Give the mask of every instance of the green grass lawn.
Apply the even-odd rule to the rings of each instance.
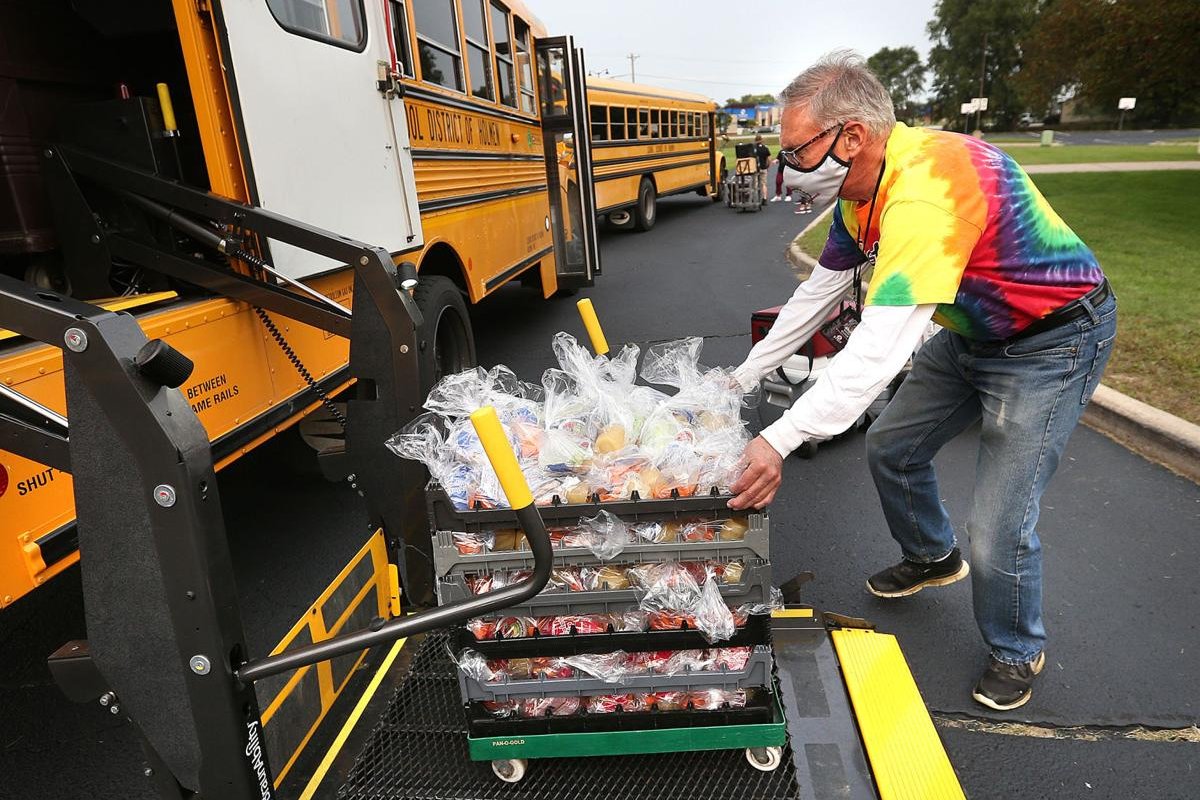
[[[1200,196],[1200,172],[1165,172],[1060,174],[1034,176],[1037,185],[1057,211],[1096,253],[1118,296],[1120,312],[1118,337],[1105,379],[1110,386],[1193,422],[1200,422],[1200,353],[1197,332],[1200,327],[1200,267],[1196,257],[1200,234],[1197,228],[1195,198]]]
[[[1195,255],[1200,243],[1195,198],[1200,197],[1200,172],[1152,172],[1057,174],[1033,176],[1037,185],[1057,211],[1096,253],[1118,296],[1120,313],[1118,338],[1103,382],[1110,386],[1192,422],[1200,423],[1200,282],[1200,263]],[[816,258],[823,246],[829,225],[824,221],[800,239],[801,250]]]
[[[1025,165],[1044,164],[1112,162],[1200,160],[1200,154],[1195,143],[1187,144],[1152,145],[1067,145],[1051,147],[1014,147],[1006,148],[1018,163]],[[1005,142],[996,142],[1003,149]]]

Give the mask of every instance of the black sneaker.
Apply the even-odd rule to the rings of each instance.
[[[867,582],[867,588],[874,595],[883,598],[898,598],[912,595],[929,586],[942,586],[951,584],[966,577],[970,571],[969,564],[963,560],[959,548],[955,547],[948,556],[939,561],[926,564],[918,563],[904,559],[898,564],[883,570],[870,577]]]
[[[1006,711],[1020,707],[1028,702],[1032,695],[1031,687],[1034,677],[1040,674],[1045,664],[1044,650],[1031,662],[1019,665],[1011,665],[991,658],[989,665],[974,688],[972,696],[976,701],[995,710]]]

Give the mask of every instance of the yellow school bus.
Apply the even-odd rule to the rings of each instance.
[[[692,192],[718,199],[726,166],[716,143],[715,103],[703,95],[595,77],[588,77],[589,118],[597,212],[617,227],[630,227],[643,232],[655,224],[657,199],[668,195]]]
[[[63,257],[73,231],[57,229],[39,159],[65,133],[86,148],[125,147],[103,155],[122,161],[137,138],[139,165],[164,177],[388,249],[396,263],[412,262],[422,277],[413,296],[426,321],[419,332],[422,386],[475,363],[468,307],[516,278],[537,285],[546,297],[588,284],[598,270],[582,56],[568,37],[550,37],[523,3],[497,0],[158,0],[114,16],[107,5],[48,0],[35,4],[0,4],[0,30],[41,45],[0,64],[0,89],[11,113],[0,119],[0,144],[15,157],[0,161],[0,272],[136,316],[148,337],[164,339],[195,362],[194,378],[181,388],[210,436],[218,470],[311,414],[329,396],[350,388],[348,341],[319,328],[104,257]],[[71,475],[0,448],[0,610],[5,608],[79,560]],[[0,413],[21,409],[68,427],[61,351],[5,332],[0,319]],[[350,308],[354,270],[274,240],[263,240],[262,252],[286,288]],[[254,270],[232,257],[224,267],[250,275]]]

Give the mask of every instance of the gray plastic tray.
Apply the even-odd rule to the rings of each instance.
[[[764,514],[750,514],[747,519],[749,527],[743,540],[700,542],[673,542],[653,543],[641,541],[627,545],[619,555],[607,562],[600,560],[587,547],[564,547],[554,549],[554,566],[602,566],[606,564],[641,563],[654,561],[753,560],[769,560],[769,517]],[[464,555],[457,550],[451,531],[440,531],[434,534],[433,551],[436,574],[440,579],[455,574],[477,574],[503,570],[533,569],[534,560],[522,536],[520,549],[492,551]]]
[[[565,591],[543,592],[525,603],[505,609],[504,615],[546,616],[551,615],[611,613],[636,609],[643,594],[639,589],[630,588],[617,590]],[[766,561],[745,560],[741,582],[719,585],[721,594],[732,607],[748,603],[768,603],[770,598],[771,574],[770,563]],[[439,604],[445,604],[474,596],[468,588],[464,574],[453,574],[438,580],[437,588]],[[615,559],[614,564],[623,563]]]
[[[686,691],[709,689],[724,689],[729,690],[770,686],[772,658],[769,646],[759,645],[754,648],[744,669],[734,670],[684,672],[673,675],[655,674],[628,676],[617,682],[609,682],[589,676],[550,679],[544,678],[518,679],[483,683],[458,671],[460,688],[464,702],[473,701],[501,700],[518,697],[582,696],[600,694],[619,694],[629,692]]]

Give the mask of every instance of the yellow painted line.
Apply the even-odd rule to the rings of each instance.
[[[311,800],[362,715],[406,641],[406,639],[400,639],[392,647],[322,760],[314,772],[312,777],[298,800]]]
[[[965,800],[965,796],[897,642],[893,636],[866,630],[840,629],[831,634],[881,800]]]
[[[813,609],[781,609],[772,611],[771,616],[778,618],[813,618]]]

